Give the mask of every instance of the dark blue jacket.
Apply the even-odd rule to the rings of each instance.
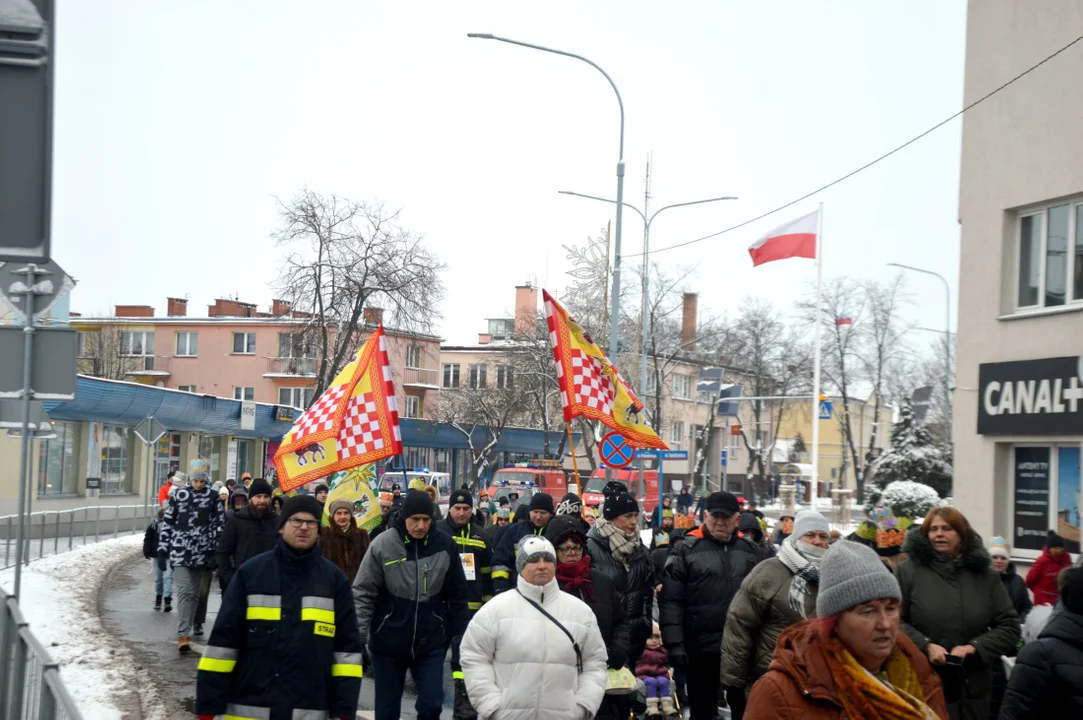
[[[267,717],[271,720],[292,720],[295,710],[307,710],[337,718],[353,718],[356,713],[362,676],[361,641],[347,579],[341,570],[320,555],[318,546],[300,554],[279,540],[274,549],[243,563],[228,586],[209,641],[198,667],[196,710],[198,714]]]
[[[517,546],[520,540],[530,534],[544,536],[545,528],[536,528],[528,517],[525,521],[512,523],[503,534],[493,554],[492,567],[492,582],[494,595],[516,587],[518,575],[516,564]]]

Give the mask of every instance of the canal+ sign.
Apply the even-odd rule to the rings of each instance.
[[[985,435],[1034,435],[1083,433],[1083,357],[1073,356],[1013,362],[981,364],[979,368],[978,419],[978,433]]]

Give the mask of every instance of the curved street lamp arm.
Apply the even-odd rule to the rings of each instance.
[[[723,196],[721,197],[711,198],[699,200],[672,204],[663,207],[654,212],[647,221],[648,226],[661,212],[673,208],[730,200],[737,200],[738,198],[734,196]]]
[[[615,200],[580,193],[571,191],[562,190],[557,193],[572,196],[604,202],[616,205]],[[623,203],[625,208],[635,211],[644,221],[646,223],[647,221],[642,211],[641,211],[636,207],[627,203]]]

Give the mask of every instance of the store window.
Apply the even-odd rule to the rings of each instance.
[[[1014,506],[1012,536],[1016,550],[1040,551],[1045,544],[1048,530],[1052,530],[1065,539],[1066,549],[1077,554],[1080,549],[1080,526],[1081,455],[1080,444],[1066,445],[1022,445],[1014,447],[1013,468]]]
[[[57,421],[53,426],[57,438],[41,441],[39,451],[38,474],[38,497],[53,497],[75,495],[77,474],[74,463],[75,449],[74,451],[75,438],[78,433],[77,426]]]
[[[101,491],[103,495],[132,493],[131,480],[128,465],[129,459],[132,455],[132,440],[128,428],[106,425],[103,427],[101,450],[101,476],[102,482]]]

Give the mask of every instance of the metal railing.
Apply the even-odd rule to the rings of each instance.
[[[407,367],[404,371],[403,379],[402,381],[404,385],[419,385],[439,387],[439,373],[436,369],[414,368]]]
[[[267,368],[264,375],[279,376],[288,376],[312,378],[316,376],[317,362],[315,358],[271,357],[267,357]]]
[[[26,533],[26,552],[24,562],[54,555],[101,540],[144,531],[150,520],[156,516],[157,506],[129,505],[98,505],[55,511],[40,511],[31,513]],[[2,548],[3,563],[0,569],[14,567],[16,560],[16,542],[18,519],[16,515],[0,516],[0,544]]]

